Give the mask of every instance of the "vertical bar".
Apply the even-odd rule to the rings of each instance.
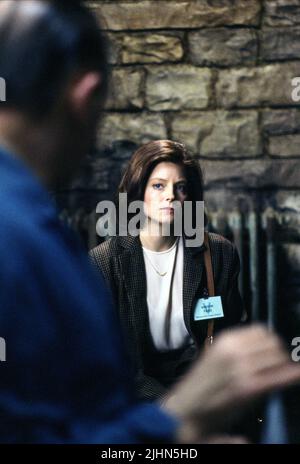
[[[263,429],[262,430],[261,440],[261,444],[288,444],[289,440],[286,413],[283,401],[282,396],[279,392],[275,392],[270,395],[267,402],[264,416],[265,416]]]
[[[221,210],[218,216],[218,227],[217,232],[226,237],[228,232],[228,224],[226,214],[223,210]]]
[[[210,214],[210,223],[211,225],[214,230],[215,231],[216,231],[218,227],[217,222],[217,213],[215,212],[211,213]]]
[[[267,215],[267,298],[268,320],[268,327],[271,329],[275,329],[277,324],[276,291],[276,283],[277,279],[276,272],[276,253],[275,230],[275,218],[274,214],[271,210]]]
[[[276,230],[276,220],[273,210],[268,210],[266,218],[267,246],[267,300],[268,318],[267,322],[270,330],[276,329],[277,323],[277,306],[276,302],[277,282],[276,255],[277,255],[275,234]],[[275,392],[270,395],[266,405],[264,427],[263,427],[261,443],[266,444],[287,444],[289,440],[286,414],[282,394],[278,392]]]
[[[242,298],[244,298],[244,254],[243,249],[244,251],[243,240],[243,222],[241,213],[239,211],[235,211],[229,214],[229,224],[233,234],[235,244],[237,248],[240,260],[239,288]]]
[[[254,212],[250,212],[248,220],[249,234],[249,238],[250,242],[249,246],[250,250],[250,275],[251,297],[251,321],[260,321],[260,314],[259,305],[260,301],[259,294],[260,289],[259,280],[259,267],[258,244],[258,221],[257,212],[252,211]]]

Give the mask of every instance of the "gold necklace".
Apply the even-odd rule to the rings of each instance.
[[[151,261],[147,253],[145,253],[148,260],[150,264],[154,270],[159,276],[164,277],[167,273],[169,271],[166,271],[162,273],[156,269],[152,262]]]
[[[150,259],[147,253],[147,251],[145,254],[150,264],[154,270],[160,277],[165,277],[168,272],[168,270],[164,272],[160,272],[159,269],[158,271]],[[175,253],[173,265],[174,266],[175,261],[177,253],[178,245],[178,240],[177,240]]]

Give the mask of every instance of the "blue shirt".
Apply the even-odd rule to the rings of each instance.
[[[0,443],[112,443],[167,442],[173,439],[177,425],[176,421],[162,412],[156,405],[140,402],[136,399],[128,362],[122,341],[116,311],[104,286],[91,268],[86,254],[72,232],[61,224],[50,196],[30,170],[16,157],[0,149],[0,336],[6,340],[6,361],[0,363]]]

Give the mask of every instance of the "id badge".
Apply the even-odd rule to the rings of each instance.
[[[224,317],[223,309],[222,305],[221,296],[213,296],[215,297],[203,298],[199,299],[196,305],[194,313],[194,320],[197,321],[211,319]]]

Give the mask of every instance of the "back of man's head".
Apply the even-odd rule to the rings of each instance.
[[[6,102],[0,102],[0,111],[4,108],[12,108],[39,118],[47,115],[55,104],[68,78],[78,71],[96,71],[101,73],[101,94],[104,100],[106,95],[108,74],[105,39],[94,17],[81,0],[1,0],[0,5],[0,76],[6,83]]]

